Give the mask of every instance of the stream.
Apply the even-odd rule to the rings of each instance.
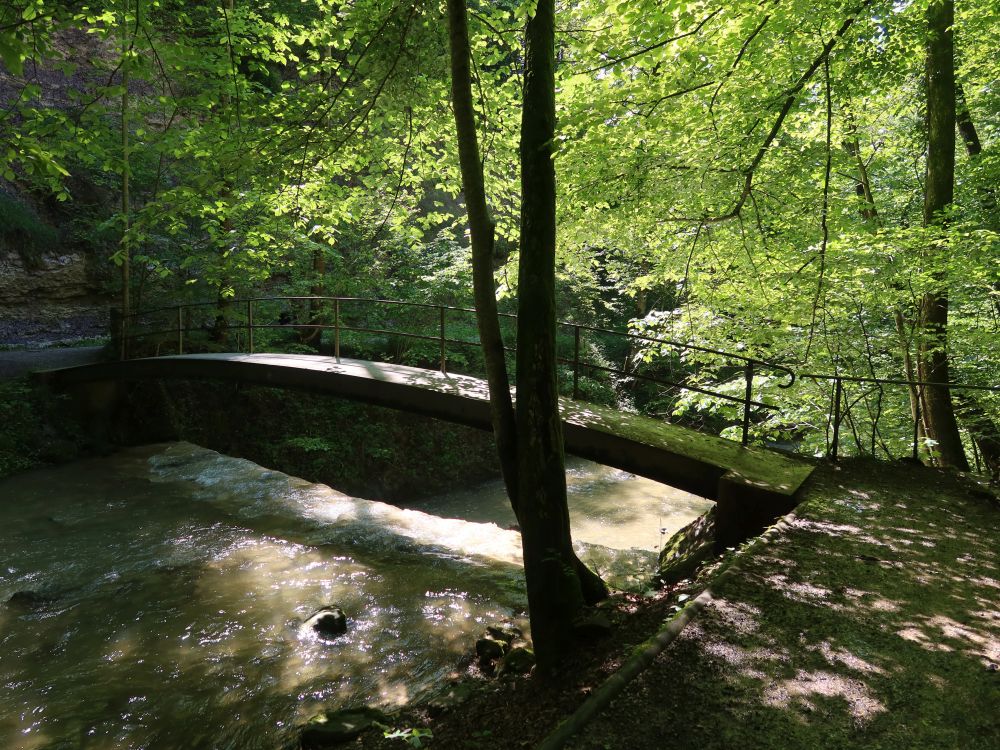
[[[111,456],[17,476],[0,482],[0,747],[16,750],[71,748],[277,748],[295,737],[295,727],[323,709],[361,704],[398,705],[426,695],[444,683],[488,624],[512,623],[527,631],[519,537],[500,482],[425,500],[408,509],[357,498],[191,444],[177,443],[124,450]],[[577,551],[615,587],[641,587],[652,570],[663,538],[705,511],[709,502],[590,462],[571,460],[567,474]],[[323,641],[303,622],[328,604],[341,607],[348,617],[348,632],[332,641]]]

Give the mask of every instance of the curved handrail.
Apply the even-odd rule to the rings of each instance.
[[[209,301],[188,302],[157,307],[131,313],[129,317],[136,318],[158,312],[182,308],[226,304],[230,305],[274,301],[293,301],[358,302],[386,305],[395,305],[475,314],[475,308],[424,302],[348,296],[284,295],[224,299]],[[558,326],[574,328],[586,331],[617,336],[630,339],[662,344],[676,348],[712,354],[782,373],[788,377],[788,382],[777,386],[784,389],[791,387],[796,379],[796,374],[791,368],[770,361],[735,353],[660,337],[581,324],[570,321],[556,321]],[[290,328],[326,328],[330,325],[297,323],[286,325]],[[516,314],[500,312],[499,317],[516,320]],[[272,324],[264,324],[257,327],[279,327]],[[392,331],[400,335],[408,335],[404,332]],[[479,343],[475,342],[452,342],[457,343]]]
[[[335,354],[339,358],[341,331],[347,331],[399,336],[438,342],[440,347],[441,370],[445,372],[447,364],[446,345],[478,346],[479,342],[449,338],[446,334],[446,312],[476,314],[474,308],[423,302],[347,296],[297,295],[278,295],[186,302],[152,308],[131,313],[123,324],[122,336],[126,342],[143,335],[176,334],[178,352],[183,350],[184,334],[193,330],[184,323],[183,312],[189,308],[223,306],[231,309],[245,307],[246,323],[235,328],[247,330],[249,351],[253,351],[253,331],[259,329],[289,328],[296,329],[335,330]],[[781,388],[789,388],[795,381],[795,373],[788,367],[748,356],[659,337],[558,320],[557,326],[572,329],[574,334],[574,355],[572,359],[558,358],[559,363],[573,366],[573,399],[579,398],[579,376],[582,368],[648,381],[695,392],[743,405],[743,444],[748,442],[751,408],[777,410],[777,406],[752,398],[753,376],[761,370],[773,371],[787,378],[787,382],[777,384]],[[683,351],[695,351],[713,355],[744,365],[745,391],[742,397],[716,391],[698,385],[647,376],[582,360],[580,354],[580,335],[583,331],[662,345]],[[395,330],[347,325],[340,319],[342,303],[359,303],[436,310],[439,316],[439,330],[436,336]],[[253,316],[255,305],[267,302],[321,302],[334,304],[334,323],[254,323]],[[134,324],[146,317],[168,311],[177,311],[176,327],[133,334]],[[516,320],[516,314],[500,313],[500,318]]]
[[[832,443],[828,447],[828,455],[836,459],[840,424],[845,417],[849,419],[850,403],[845,404],[845,411],[841,413],[841,399],[845,396],[844,383],[888,385],[914,388],[935,387],[1000,392],[1000,386],[986,386],[814,373],[797,373],[788,366],[740,354],[631,331],[621,331],[567,321],[557,321],[557,326],[573,329],[574,357],[556,359],[560,364],[573,366],[573,399],[580,397],[579,380],[581,370],[601,372],[699,393],[743,406],[742,443],[748,443],[751,409],[778,410],[777,406],[753,398],[754,376],[762,370],[775,373],[788,380],[776,384],[780,389],[788,389],[799,379],[834,382],[835,388],[828,425],[833,429]],[[177,352],[183,352],[184,335],[193,330],[185,323],[184,312],[191,308],[225,306],[231,314],[239,315],[242,307],[245,323],[237,322],[232,328],[247,331],[247,350],[254,351],[254,330],[265,329],[333,330],[335,338],[334,351],[339,360],[341,335],[344,331],[409,338],[438,342],[441,371],[447,371],[447,346],[479,346],[479,342],[454,338],[447,335],[446,313],[475,314],[475,308],[424,302],[349,296],[277,295],[177,303],[134,312],[122,324],[121,334],[126,344],[132,339],[149,335],[176,335]],[[743,365],[745,388],[742,397],[719,392],[692,383],[675,381],[584,360],[581,356],[581,331],[662,345],[681,351],[692,351],[713,355]],[[437,312],[439,329],[435,335],[367,326],[349,325],[342,319],[342,306],[346,303],[413,308]],[[254,306],[268,302],[320,302],[333,304],[333,322],[254,323]],[[177,317],[175,327],[132,333],[134,324],[149,316],[175,310]],[[914,417],[913,454],[917,454],[918,412]],[[513,313],[498,313],[504,320],[517,320]]]

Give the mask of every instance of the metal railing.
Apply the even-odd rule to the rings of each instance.
[[[196,333],[216,338],[216,343],[231,346],[234,333],[238,350],[254,353],[257,348],[254,332],[266,330],[316,331],[319,344],[325,331],[333,332],[333,356],[340,361],[344,333],[359,333],[437,342],[438,367],[445,374],[448,370],[448,346],[479,347],[479,341],[454,338],[448,335],[449,315],[474,316],[476,309],[439,304],[353,297],[299,296],[275,296],[187,303],[154,308],[134,313],[121,323],[122,354],[128,359],[135,350],[136,340],[145,339],[155,343],[153,357],[165,346],[183,354],[191,336]],[[779,407],[754,398],[754,376],[763,373],[771,373],[787,379],[779,388],[790,388],[795,381],[795,373],[788,367],[747,356],[657,337],[568,322],[557,322],[558,327],[572,331],[573,357],[559,357],[557,361],[572,368],[572,398],[580,399],[580,374],[587,372],[637,380],[698,393],[742,406],[741,443],[748,444],[753,409],[776,411]],[[588,360],[583,356],[581,339],[584,334],[616,337],[632,342],[665,346],[680,352],[694,352],[722,359],[731,372],[742,371],[744,385],[742,397],[736,396],[691,383],[663,378]],[[354,325],[345,314],[345,306],[365,305],[430,312],[436,330],[431,334],[370,325]],[[279,306],[288,303],[308,306],[306,322],[298,322]],[[210,320],[196,325],[192,313],[199,309],[208,309]],[[502,321],[516,321],[515,314],[501,313]],[[261,308],[269,305],[267,312],[262,323]],[[151,352],[147,346],[141,353],[147,357]],[[515,347],[504,347],[509,354]]]
[[[847,425],[860,453],[877,454],[876,446],[880,445],[888,457],[893,457],[886,440],[880,432],[880,420],[883,410],[885,387],[905,388],[911,425],[910,458],[919,461],[922,436],[923,417],[922,412],[926,388],[940,388],[952,391],[974,391],[1000,393],[1000,386],[993,386],[873,377],[859,377],[835,374],[799,373],[798,379],[832,383],[831,403],[828,424],[832,434],[826,456],[835,462],[840,454],[843,426]],[[867,447],[862,445],[863,438],[857,427],[853,411],[863,404],[869,413],[867,417],[869,432],[865,439],[870,443]],[[852,395],[847,392],[847,383],[858,385],[858,392]],[[972,445],[975,462],[980,462],[974,439]]]
[[[798,382],[830,383],[831,391],[826,419],[825,455],[835,461],[841,452],[845,425],[859,454],[883,452],[889,457],[894,457],[890,439],[881,434],[880,422],[888,410],[885,388],[906,388],[912,438],[909,449],[913,458],[920,456],[923,391],[931,387],[1000,393],[1000,387],[831,374],[797,373],[787,366],[743,355],[658,337],[569,322],[557,322],[559,328],[572,334],[572,356],[558,356],[557,362],[572,369],[572,398],[581,399],[581,376],[588,373],[639,381],[704,395],[735,405],[740,411],[741,444],[748,444],[754,411],[779,412],[780,408],[754,395],[754,376],[770,374],[785,379],[776,386],[786,390]],[[137,312],[119,324],[123,356],[130,356],[138,339],[147,341],[140,354],[158,356],[165,345],[171,353],[183,353],[192,342],[201,347],[212,345],[220,350],[255,352],[260,344],[254,333],[271,330],[315,333],[314,348],[322,346],[324,332],[332,332],[332,354],[339,361],[348,334],[359,334],[434,342],[438,369],[448,373],[450,347],[479,348],[479,339],[455,338],[455,316],[463,316],[467,325],[474,322],[475,309],[441,304],[342,296],[272,296],[176,304]],[[640,373],[635,367],[615,367],[585,358],[583,337],[620,339],[636,346],[658,345],[680,353],[695,353],[723,361],[721,380],[730,383],[742,373],[743,393],[739,396],[685,380]],[[511,327],[506,338],[513,343],[515,315],[501,312],[501,322]],[[403,317],[408,324],[424,326],[421,332],[393,327]],[[371,323],[372,311],[383,314],[380,322]],[[824,429],[815,425],[800,425],[795,430]],[[893,427],[899,433],[907,428],[900,422]],[[365,308],[369,314],[359,317],[357,307]],[[195,312],[206,311],[199,323]],[[691,367],[685,367],[684,377],[691,376]],[[504,351],[512,354],[516,348],[509,345]],[[356,348],[358,342],[350,341],[347,346]],[[848,383],[856,390],[848,394]],[[867,415],[857,414],[864,406]]]

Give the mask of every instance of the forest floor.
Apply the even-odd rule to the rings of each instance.
[[[566,747],[576,750],[614,750],[742,748],[953,748],[994,750],[1000,746],[1000,509],[995,493],[969,479],[905,463],[857,461],[819,467],[807,484],[803,504],[772,533],[732,554],[725,563],[729,573],[716,581],[719,565],[687,585],[649,597],[617,596],[606,610],[615,624],[613,635],[578,654],[553,678],[487,679],[474,666],[457,676],[471,696],[454,708],[416,708],[392,718],[395,730],[430,729],[434,738],[421,741],[432,749],[533,748],[545,737],[691,597],[709,585],[715,598],[665,651]],[[348,747],[402,748],[406,738],[387,739],[371,730]]]

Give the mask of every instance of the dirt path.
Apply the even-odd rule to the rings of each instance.
[[[105,346],[89,346],[87,347],[59,348],[49,348],[32,350],[0,351],[0,379],[11,379],[32,371],[74,366],[88,364],[101,361],[104,355]]]

